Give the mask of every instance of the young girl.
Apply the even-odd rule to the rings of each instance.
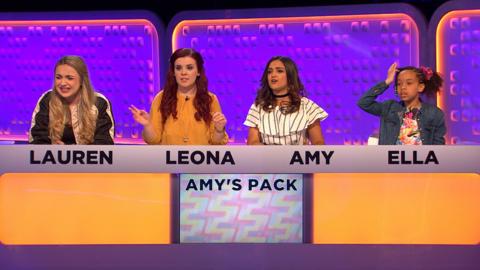
[[[54,83],[53,90],[49,90],[41,96],[34,110],[32,118],[29,139],[29,143],[36,144],[113,144],[114,132],[114,123],[110,104],[106,97],[94,91],[89,78],[86,64],[80,56],[64,56],[56,63],[54,71]]]
[[[376,85],[364,94],[357,103],[360,108],[367,112],[381,117],[381,121],[379,139],[379,144],[384,145],[436,145],[445,144],[444,136],[446,132],[444,117],[444,113],[436,106],[423,102],[421,98],[421,94],[434,98],[442,86],[443,80],[437,72],[433,72],[430,68],[423,67],[419,68],[414,67],[410,67],[397,68],[397,64],[395,63],[389,67],[386,80]],[[395,82],[395,90],[401,101],[388,100],[381,103],[377,102],[376,98],[384,92],[392,82]]]
[[[179,145],[192,145],[227,144],[228,136],[225,130],[226,119],[222,112],[216,95],[208,91],[208,83],[205,73],[203,57],[193,49],[183,48],[175,51],[171,57],[165,87],[154,99],[151,107],[150,114],[131,105],[129,108],[135,121],[143,125],[143,139],[148,144]]]
[[[324,120],[328,115],[325,111],[311,100],[305,97],[304,87],[300,80],[297,67],[293,61],[287,57],[278,56],[270,59],[265,68],[261,81],[261,87],[258,92],[255,102],[251,107],[244,123],[249,129],[247,144],[252,145],[264,144],[291,145],[297,145],[308,144],[309,140],[311,144],[320,145],[325,144],[320,125],[320,121]]]

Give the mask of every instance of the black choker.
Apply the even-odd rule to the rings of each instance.
[[[280,98],[285,97],[289,95],[289,93],[284,94],[280,95],[276,95],[273,93],[272,93],[275,98]]]

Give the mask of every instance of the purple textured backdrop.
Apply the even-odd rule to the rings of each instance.
[[[128,110],[130,103],[141,107],[148,108],[154,96],[160,88],[159,37],[163,31],[163,27],[155,20],[151,21],[151,15],[147,12],[135,12],[119,14],[114,12],[106,13],[93,13],[71,13],[67,21],[57,14],[36,13],[31,16],[17,16],[11,21],[0,15],[0,106],[5,109],[0,120],[0,139],[26,140],[35,104],[42,93],[53,87],[53,68],[56,61],[64,55],[79,55],[84,58],[88,66],[91,80],[95,89],[103,94],[111,101],[116,125],[116,139],[137,139],[142,128],[134,122]]]
[[[192,47],[201,52],[205,59],[206,71],[210,82],[209,87],[219,98],[222,108],[228,119],[227,130],[234,143],[245,143],[248,128],[242,125],[250,106],[254,101],[264,67],[269,58],[278,55],[289,56],[296,62],[309,97],[327,111],[331,115],[321,124],[327,144],[365,144],[369,136],[379,128],[379,119],[362,111],[356,106],[356,102],[362,93],[378,82],[385,79],[386,70],[396,60],[401,66],[410,65],[418,66],[421,61],[421,53],[422,37],[426,36],[426,30],[423,19],[405,5],[382,5],[383,9],[378,6],[374,9],[370,6],[360,8],[354,7],[341,10],[331,8],[252,10],[230,11],[226,20],[226,14],[221,12],[181,12],[170,23],[167,33],[172,35],[172,49],[184,47]],[[384,94],[380,99],[394,98],[393,89]]]
[[[429,36],[436,39],[438,43],[431,51],[436,53],[436,65],[445,78],[445,84],[440,98],[442,107],[446,114],[447,133],[448,143],[457,144],[480,144],[480,94],[478,76],[480,72],[480,1],[463,1],[446,2],[435,13],[430,23]],[[448,19],[442,19],[448,15]]]

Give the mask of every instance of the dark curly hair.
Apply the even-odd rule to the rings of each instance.
[[[208,91],[208,81],[205,74],[204,61],[201,55],[193,49],[187,48],[182,48],[175,51],[170,58],[166,82],[163,90],[163,94],[159,109],[161,110],[163,125],[171,114],[175,120],[177,117],[177,95],[178,85],[175,77],[174,64],[177,59],[183,57],[191,57],[195,60],[199,74],[196,80],[196,94],[193,102],[196,112],[194,116],[197,121],[201,121],[203,119],[207,125],[212,121],[212,117],[210,111],[211,104],[213,100]]]
[[[419,68],[411,66],[407,66],[405,67],[400,67],[396,73],[395,79],[394,81],[395,93],[397,93],[397,86],[398,76],[402,71],[409,70],[413,71],[415,73],[419,83],[424,84],[425,86],[423,93],[428,98],[435,98],[436,95],[440,90],[443,84],[443,79],[438,72],[434,71],[427,67],[421,67]]]
[[[298,69],[294,61],[287,57],[281,56],[275,56],[270,59],[267,63],[262,76],[261,81],[261,86],[257,93],[255,101],[255,105],[259,106],[260,105],[262,109],[268,112],[272,111],[275,106],[275,98],[272,91],[269,86],[268,81],[268,69],[270,65],[273,61],[278,60],[282,62],[285,66],[287,78],[288,91],[290,98],[290,108],[288,113],[292,113],[298,111],[300,107],[302,97],[306,96],[306,92],[298,74]]]

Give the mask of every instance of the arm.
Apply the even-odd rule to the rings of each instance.
[[[110,145],[114,144],[114,123],[113,116],[110,103],[107,99],[102,97],[98,97],[98,113],[96,127],[95,131],[93,144],[98,145]]]
[[[250,127],[249,130],[247,141],[247,145],[263,145],[263,144],[260,139],[260,133],[257,127]]]
[[[260,119],[260,112],[261,108],[260,107],[255,105],[256,104],[252,104],[250,108],[245,121],[244,120],[244,125],[248,126],[249,130],[247,140],[247,145],[263,145],[263,143],[261,139],[261,134],[259,129]]]
[[[142,137],[147,144],[161,144],[163,128],[162,117],[161,113],[159,109],[162,97],[162,92],[160,92],[154,99],[151,106],[150,114],[143,110],[139,110],[133,105],[129,107],[130,111],[131,111],[135,121],[143,125]]]
[[[433,135],[433,140],[432,144],[435,145],[444,145],[445,143],[445,139],[444,137],[446,133],[446,129],[444,117],[444,113],[440,110],[438,110],[435,119],[436,119],[435,124],[435,131]]]
[[[47,93],[41,96],[36,106],[32,115],[31,126],[29,138],[29,144],[51,144],[51,140],[49,137],[49,93]]]
[[[325,144],[321,128],[320,124],[320,120],[316,120],[314,123],[308,126],[307,131],[308,137],[311,142],[312,145],[323,145]]]
[[[385,92],[385,91],[393,81],[395,77],[397,70],[397,64],[393,63],[389,68],[387,72],[387,76],[384,82],[379,83],[366,92],[362,96],[358,101],[357,104],[360,108],[369,113],[379,116],[383,114],[383,107],[381,103],[376,102],[376,98],[380,95]]]
[[[357,101],[357,105],[363,110],[371,114],[379,116],[383,114],[383,108],[382,104],[376,101],[376,98],[380,95],[385,92],[386,89],[388,89],[388,85],[384,82],[380,82],[362,95],[360,99]]]
[[[228,135],[226,132],[225,128],[227,120],[223,114],[222,114],[220,105],[217,98],[214,94],[210,94],[212,95],[212,104],[211,108],[212,116],[212,122],[210,125],[210,143],[216,145],[224,145],[228,143]]]

